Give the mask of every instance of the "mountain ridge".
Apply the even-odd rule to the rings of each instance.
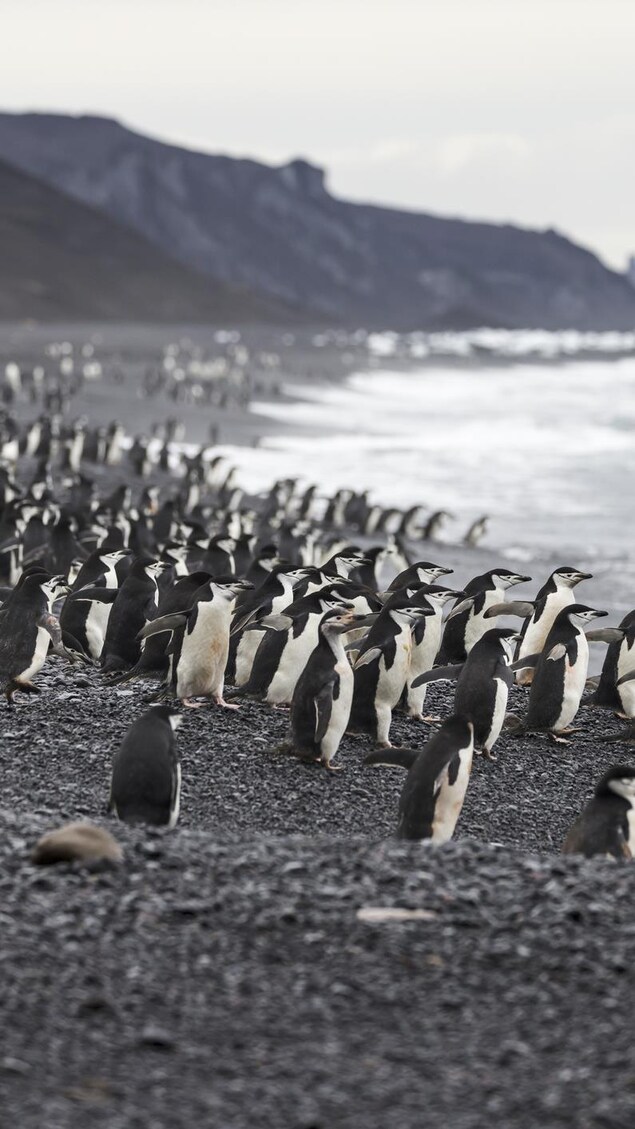
[[[499,225],[342,200],[329,193],[323,170],[301,157],[276,167],[255,160],[201,152],[153,139],[100,115],[0,114],[0,156],[138,233],[185,266],[222,283],[267,296],[270,301],[304,311],[306,318],[392,329],[465,328],[481,324],[514,327],[621,329],[635,326],[635,292],[625,277],[609,269],[591,252],[553,230],[536,231],[511,224]]]

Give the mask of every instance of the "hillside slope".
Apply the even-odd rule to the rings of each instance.
[[[35,114],[1,114],[0,119],[0,156],[133,228],[179,261],[213,278],[251,289],[330,320],[401,329],[492,325],[595,328],[631,328],[635,322],[635,292],[622,275],[608,270],[594,255],[555,232],[464,221],[345,202],[329,195],[322,171],[299,159],[277,169],[257,162],[189,151],[136,134],[108,118]]]

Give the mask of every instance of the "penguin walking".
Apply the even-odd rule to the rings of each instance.
[[[23,578],[0,609],[0,683],[9,705],[13,705],[15,692],[19,691],[27,694],[40,692],[31,680],[39,671],[45,662],[52,639],[56,642],[59,628],[52,611],[54,603],[69,591],[63,576],[51,577],[45,573],[35,571]]]
[[[349,721],[353,693],[354,677],[343,646],[342,635],[349,631],[356,618],[351,611],[331,610],[324,615],[318,627],[318,642],[297,682],[291,703],[289,740],[285,748],[303,759],[320,762],[327,769],[336,770],[333,761]]]
[[[397,837],[401,839],[444,844],[452,838],[462,809],[470,778],[474,747],[474,724],[457,714],[448,719],[420,751],[408,749],[398,749],[372,753],[365,760],[366,765],[397,765],[409,769],[399,801]]]
[[[617,628],[584,633],[583,626],[589,621],[609,613],[574,603],[559,612],[547,637],[544,648],[539,655],[529,656],[513,663],[515,669],[522,664],[535,665],[535,672],[530,692],[528,711],[524,727],[526,731],[547,731],[553,741],[567,744],[566,735],[573,731],[569,728],[578,711],[587,676],[589,653],[588,644],[590,640],[613,641]]]
[[[486,614],[490,608],[502,602],[506,590],[513,586],[529,581],[531,577],[518,574],[502,568],[496,568],[474,578],[465,585],[466,599],[460,601],[452,610],[446,621],[438,661],[445,664],[449,663],[454,664],[463,662],[473,646],[490,626]]]
[[[635,855],[635,766],[617,765],[611,767],[602,777],[596,786],[594,795],[567,834],[562,849],[562,854],[581,854],[587,857],[600,856],[617,859],[633,859]]]
[[[489,759],[494,759],[492,749],[501,732],[506,713],[509,690],[513,682],[512,662],[514,646],[518,636],[511,628],[493,629],[487,631],[471,650],[464,664],[435,668],[419,676],[415,683],[424,684],[428,682],[458,678],[453,711],[473,723],[475,748],[480,751]]]
[[[152,706],[129,728],[120,747],[113,758],[109,810],[121,821],[131,824],[141,823],[174,828],[178,820],[180,804],[181,768],[174,734],[182,719],[167,705]]]
[[[225,702],[223,697],[224,677],[227,660],[232,612],[237,595],[249,585],[248,581],[235,579],[227,582],[209,580],[195,593],[193,606],[190,611],[162,617],[147,624],[140,634],[146,639],[161,632],[170,632],[172,637],[169,644],[170,665],[167,682],[161,692],[162,696],[175,696],[187,707],[196,708],[206,704],[192,700],[199,697],[211,698],[216,705],[235,710],[239,706]]]
[[[433,615],[435,610],[428,604],[416,604],[406,599],[398,603],[391,603],[381,611],[360,647],[354,666],[354,691],[350,722],[350,732],[365,732],[373,736],[379,746],[390,747],[389,735],[393,710],[401,698],[409,671],[412,647],[412,627],[421,617]]]

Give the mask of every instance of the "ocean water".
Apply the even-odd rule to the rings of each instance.
[[[355,374],[339,387],[288,388],[296,398],[293,403],[255,404],[253,409],[272,420],[272,434],[264,437],[258,450],[231,449],[232,460],[240,467],[240,479],[249,489],[262,489],[276,477],[299,476],[304,483],[316,482],[328,493],[342,486],[371,491],[371,499],[387,506],[407,507],[420,503],[430,510],[445,509],[453,515],[442,536],[452,543],[459,540],[472,520],[486,513],[490,519],[488,541],[514,556],[554,553],[563,557],[631,560],[635,550],[635,358],[610,361],[580,361],[555,365],[518,364],[503,368],[450,369],[443,367],[406,372],[386,371]],[[293,427],[293,432],[275,436],[278,419]]]

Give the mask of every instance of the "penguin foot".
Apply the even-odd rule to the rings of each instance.
[[[272,709],[282,711],[289,711],[291,707],[287,704],[281,703],[275,703],[272,705]]]
[[[568,745],[572,743],[564,737],[558,735],[554,733],[550,733],[549,736],[552,742],[559,744]]]
[[[614,716],[621,720],[630,721],[632,720],[628,715],[621,711],[614,711]]]
[[[334,765],[327,761],[320,760],[320,764],[328,771],[333,772],[338,772],[343,770],[343,765]]]
[[[185,698],[181,700],[181,704],[186,708],[194,709],[203,708],[207,705],[207,702],[197,701],[191,698]]]
[[[483,749],[482,754],[485,759],[492,762],[496,762],[498,760],[498,756],[492,753],[491,750]]]
[[[437,724],[441,723],[443,719],[439,716],[435,715],[427,715],[425,716],[421,715],[420,718],[421,721],[431,724]]]
[[[223,708],[236,711],[240,709],[239,705],[227,702],[221,697],[217,698],[214,698],[214,704]]]

